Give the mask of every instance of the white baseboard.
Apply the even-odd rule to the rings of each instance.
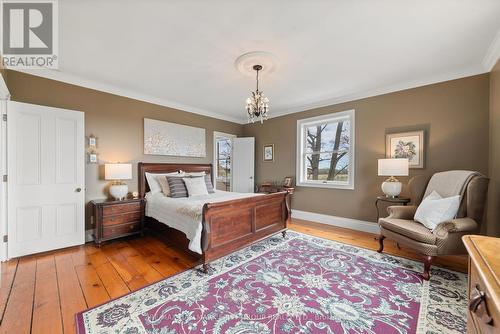
[[[94,234],[93,236],[94,230],[92,229],[90,229],[85,231],[85,242],[90,242],[94,241]]]
[[[335,226],[360,231],[377,234],[381,231],[380,230],[378,224],[366,221],[322,214],[292,209],[292,218],[306,220],[323,224]]]

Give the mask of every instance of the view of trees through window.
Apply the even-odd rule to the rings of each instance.
[[[229,138],[220,137],[217,141],[217,178],[220,180],[230,182],[231,164],[231,139]]]
[[[337,181],[342,182],[348,182],[350,137],[350,129],[349,120],[346,119],[341,121],[318,124],[305,127],[306,134],[305,138],[306,142],[305,159],[307,175],[307,180]]]

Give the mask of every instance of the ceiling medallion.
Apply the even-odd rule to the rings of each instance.
[[[246,110],[248,114],[248,119],[249,123],[254,123],[255,119],[260,119],[261,124],[268,118],[269,104],[269,99],[264,96],[263,92],[259,90],[259,72],[263,67],[260,65],[254,65],[253,68],[256,72],[256,90],[253,92],[251,92],[251,97],[247,98],[246,103]]]

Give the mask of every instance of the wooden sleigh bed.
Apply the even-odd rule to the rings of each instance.
[[[169,227],[165,223],[160,222],[153,218],[145,216],[144,220],[147,227],[165,239],[186,250],[201,257],[203,272],[208,272],[208,263],[220,257],[224,256],[264,238],[280,232],[285,236],[290,215],[289,194],[285,192],[271,194],[214,203],[207,203],[203,206],[202,215],[201,255],[187,250],[188,241],[184,233]],[[160,163],[138,163],[139,193],[140,197],[144,198],[149,189],[145,173],[168,173],[181,170],[187,172],[204,172],[213,177],[212,164],[182,164]]]

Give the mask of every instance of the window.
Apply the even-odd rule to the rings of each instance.
[[[216,188],[220,190],[230,190],[231,172],[231,162],[232,142],[232,138],[237,137],[234,135],[217,132],[214,132],[214,174],[216,182]]]
[[[301,120],[297,120],[297,186],[303,186],[349,189],[354,189],[354,110],[350,110]]]

